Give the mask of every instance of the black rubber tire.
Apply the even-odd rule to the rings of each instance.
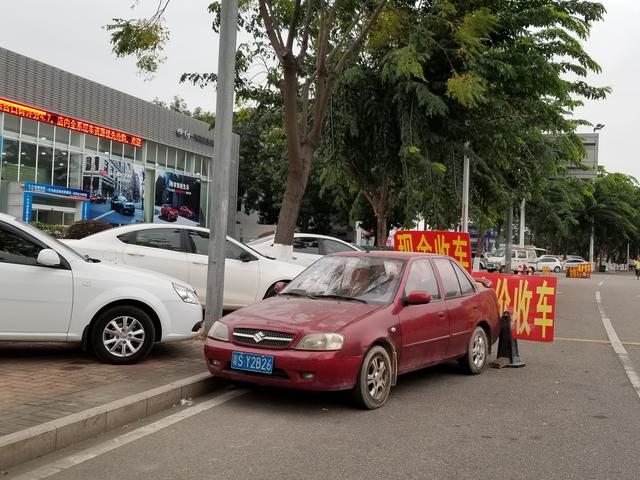
[[[554,272],[556,273],[560,273],[561,269],[561,267],[557,266],[554,268]]]
[[[505,266],[501,266],[499,270],[499,273],[502,273],[500,274],[504,273],[505,269]]]
[[[391,387],[392,371],[391,361],[388,353],[382,346],[374,346],[369,350],[365,356],[359,373],[357,379],[355,387],[352,392],[355,403],[361,408],[370,410],[382,407],[387,401]],[[370,369],[374,368],[373,361],[382,362],[385,366],[385,373],[382,375],[386,376],[385,384],[379,395],[375,397],[371,395],[367,387],[367,377]]]
[[[97,357],[102,361],[106,363],[117,364],[131,364],[139,362],[145,359],[152,349],[155,339],[155,329],[152,320],[146,312],[139,308],[134,306],[123,305],[110,308],[105,311],[97,317],[91,328],[90,341],[91,348]],[[115,355],[108,350],[103,343],[102,338],[102,334],[109,322],[121,316],[131,317],[138,321],[144,330],[144,339],[140,348],[134,353],[123,357]]]
[[[458,360],[461,368],[466,374],[475,375],[480,374],[484,369],[487,363],[489,351],[488,350],[488,342],[487,335],[483,328],[478,326],[474,330],[469,340],[468,344],[467,353]],[[481,342],[481,347],[483,352],[482,361],[480,362],[474,362],[474,344],[477,338],[479,338]]]
[[[264,295],[263,299],[265,299],[276,296],[275,287],[277,283],[281,283],[279,282],[274,283],[276,284],[271,285]],[[287,284],[290,282],[286,281],[282,281],[282,282]]]

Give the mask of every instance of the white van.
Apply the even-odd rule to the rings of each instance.
[[[516,272],[521,264],[522,265],[532,271],[536,271],[537,267],[537,253],[535,247],[512,247],[511,252],[511,268],[512,272]],[[490,254],[488,260],[495,265],[500,273],[505,273],[505,249],[504,247],[497,250],[494,254]]]

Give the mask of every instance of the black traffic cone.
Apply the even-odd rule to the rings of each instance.
[[[502,326],[499,339],[497,359],[489,365],[494,368],[502,368],[506,367],[515,368],[526,366],[526,363],[522,361],[519,355],[517,341],[516,339],[512,337],[511,324],[511,316],[509,312],[505,312],[502,317]]]

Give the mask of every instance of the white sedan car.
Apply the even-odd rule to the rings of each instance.
[[[310,265],[323,256],[332,253],[354,251],[360,251],[360,249],[348,243],[336,238],[328,236],[306,233],[295,233],[294,235],[292,263],[306,267]],[[275,235],[270,235],[247,242],[249,246],[268,256],[274,243]]]
[[[167,274],[193,285],[203,305],[206,298],[209,230],[201,227],[181,225],[146,224],[135,224],[102,231],[79,240],[66,240],[65,242],[81,253],[103,261],[132,266]],[[225,253],[226,257],[223,303],[225,310],[231,310],[250,305],[275,294],[275,285],[279,282],[289,282],[305,268],[268,258],[227,236]]]
[[[189,339],[196,335],[202,320],[202,312],[197,295],[192,287],[180,280],[139,270],[90,261],[52,237],[7,215],[0,214],[0,341],[43,341],[82,342],[84,347],[90,347],[101,360],[116,364],[134,363],[145,358],[155,343]]]
[[[551,255],[543,255],[538,258],[537,262],[537,266],[536,271],[543,271],[544,267],[548,267],[550,271],[557,273],[561,272],[563,269],[563,265],[559,258]]]

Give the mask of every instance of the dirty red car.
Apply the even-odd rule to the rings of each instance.
[[[277,296],[227,315],[210,328],[204,350],[208,368],[213,375],[246,382],[312,390],[352,390],[356,402],[364,408],[375,409],[385,403],[398,375],[449,360],[458,360],[462,368],[471,375],[481,373],[487,361],[491,345],[498,339],[500,326],[498,305],[495,291],[476,281],[454,260],[444,256],[395,252],[344,252],[323,257],[290,282]]]

